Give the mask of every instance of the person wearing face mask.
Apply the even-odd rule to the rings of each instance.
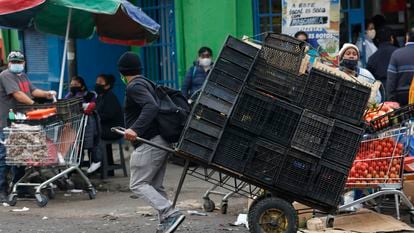
[[[96,102],[96,108],[100,118],[101,127],[102,131],[101,135],[101,139],[110,141],[115,140],[122,138],[122,135],[112,132],[110,128],[119,126],[124,127],[124,121],[123,110],[119,101],[115,94],[113,93],[112,88],[114,87],[115,79],[113,75],[101,74],[97,76],[95,87],[95,91],[98,95]],[[114,164],[112,152],[112,144],[107,144],[100,147],[108,153],[106,153],[108,160],[108,165],[112,165]],[[114,175],[114,174],[113,170],[108,172],[109,177]]]
[[[56,95],[56,91],[45,91],[37,88],[32,85],[24,71],[25,67],[25,58],[23,53],[19,51],[11,51],[7,58],[8,62],[7,69],[0,73],[0,140],[4,140],[3,128],[8,126],[8,118],[10,109],[16,109],[17,104],[33,105],[35,102],[32,98],[43,98],[52,99]],[[6,201],[7,190],[6,189],[6,172],[8,169],[5,162],[6,152],[4,145],[0,143],[0,202]],[[25,174],[25,167],[12,167],[13,179],[13,183],[15,183]],[[19,197],[24,194],[22,189],[17,189]]]
[[[182,93],[188,100],[197,90],[201,89],[201,88],[209,72],[213,65],[212,56],[213,54],[211,49],[207,47],[201,47],[198,52],[198,59],[194,63],[192,67],[187,71],[182,87]]]
[[[354,45],[349,43],[345,43],[339,52],[338,56],[340,63],[339,69],[344,72],[348,74],[357,78],[358,80],[370,83],[374,83],[376,80],[372,74],[367,70],[358,66],[358,63],[360,59],[360,53],[358,48]],[[375,100],[376,103],[381,103],[382,97],[380,91],[378,91]]]
[[[376,32],[374,23],[369,21],[364,25],[366,25],[365,34],[363,37],[359,38],[356,44],[361,54],[360,61],[364,66],[368,63],[368,61],[372,54],[374,54],[377,50],[377,48],[373,41],[376,36]]]
[[[99,145],[101,132],[100,119],[98,114],[96,110],[96,102],[97,94],[92,91],[88,91],[86,84],[83,78],[79,76],[75,76],[71,78],[70,86],[70,90],[65,97],[65,99],[69,99],[77,97],[83,97],[83,112],[88,116],[86,128],[84,137],[83,148],[88,150],[90,156],[91,162],[90,166],[87,171],[88,174],[93,173],[101,167],[101,153],[99,153]]]
[[[410,85],[414,77],[414,28],[411,28],[406,36],[406,42],[405,47],[395,50],[391,56],[387,74],[387,88],[386,86],[387,96],[388,100],[398,102],[402,106],[407,105],[408,101]]]

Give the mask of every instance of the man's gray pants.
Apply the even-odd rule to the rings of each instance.
[[[163,186],[163,183],[166,170],[168,156],[168,152],[151,146],[146,144],[143,144],[135,149],[130,158],[130,170],[131,174],[130,181],[130,187],[131,191],[151,205],[155,209],[158,211],[160,222],[172,214],[178,211],[172,207],[172,203],[168,200],[168,196]],[[167,142],[159,136],[157,136],[150,140],[158,145],[168,146]]]

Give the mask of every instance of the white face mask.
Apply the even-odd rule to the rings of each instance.
[[[375,29],[370,29],[372,30],[367,30],[366,33],[367,33],[367,37],[372,40],[375,38],[376,34],[376,33]]]
[[[203,67],[207,67],[211,65],[212,61],[211,58],[199,58],[199,65]]]

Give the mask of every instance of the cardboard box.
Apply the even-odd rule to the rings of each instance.
[[[414,180],[405,180],[403,184],[403,191],[404,193],[408,198],[411,202],[412,203],[414,204]]]
[[[293,206],[298,212],[298,223],[299,228],[306,228],[306,225],[307,221],[313,217],[312,209],[309,207],[300,203],[294,201]]]

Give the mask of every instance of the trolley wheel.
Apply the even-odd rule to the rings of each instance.
[[[10,194],[8,198],[8,204],[11,206],[15,206],[17,203],[17,195],[15,194]]]
[[[297,215],[295,210],[291,204],[282,199],[274,197],[269,197],[258,201],[255,205],[250,208],[248,215],[248,221],[250,228],[250,233],[289,233],[297,231]]]
[[[88,195],[90,200],[92,200],[96,198],[96,189],[92,187],[93,188],[89,188],[88,191]]]
[[[215,204],[212,200],[208,198],[204,198],[204,200],[203,207],[204,211],[209,212],[213,212],[215,208]]]
[[[37,204],[39,207],[43,207],[47,205],[48,201],[49,201],[47,196],[43,194],[39,193],[41,194],[35,194],[36,199],[37,203]]]
[[[222,202],[221,204],[221,208],[220,209],[222,214],[227,214],[228,207],[228,203],[226,202]]]
[[[50,187],[44,190],[46,191],[42,192],[42,193],[48,197],[48,199],[53,200],[51,199],[55,199],[56,195],[56,194],[53,188]]]

